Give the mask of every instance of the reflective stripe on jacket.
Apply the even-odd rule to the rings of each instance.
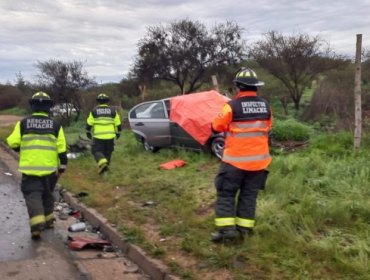
[[[44,113],[35,113],[30,116],[18,122],[17,123],[13,131],[7,139],[7,143],[12,149],[20,148],[19,167],[20,172],[27,175],[42,176],[50,174],[58,170],[58,168],[66,165],[67,161],[65,154],[66,152],[66,142],[63,128],[51,119]],[[60,163],[60,154],[64,154],[65,162]]]
[[[226,132],[225,147],[223,154],[222,161],[230,164],[240,169],[252,171],[262,170],[267,168],[271,161],[271,157],[269,153],[268,138],[268,134],[272,125],[272,116],[270,107],[266,101],[256,95],[256,92],[248,91],[239,93],[234,100],[224,105],[221,113],[213,121],[212,126],[215,131],[222,132]]]
[[[89,113],[87,120],[87,125],[92,127],[92,134],[94,138],[101,139],[113,139],[120,130],[121,122],[119,115],[115,109],[105,104],[102,104],[93,109],[93,111]]]

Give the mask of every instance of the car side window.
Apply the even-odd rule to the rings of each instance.
[[[131,118],[144,118],[148,119],[153,118],[166,118],[163,103],[161,102],[154,102],[152,103],[146,103],[140,106],[139,106],[132,111],[130,115]]]
[[[157,103],[153,108],[151,111],[151,117],[154,118],[165,118],[164,108],[162,103]]]

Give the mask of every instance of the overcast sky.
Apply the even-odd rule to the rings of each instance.
[[[187,1],[171,0],[56,0],[0,0],[0,83],[15,82],[15,74],[21,72],[26,80],[33,82],[36,71],[35,62],[53,59],[59,59],[66,62],[77,60],[83,62],[90,77],[95,77],[96,82],[118,82],[126,75],[132,64],[137,51],[137,43],[147,33],[147,27],[163,24],[182,19],[198,20],[210,27],[218,23],[234,21],[245,29],[243,37],[249,43],[262,38],[262,34],[274,29],[286,35],[305,32],[313,36],[319,35],[327,40],[335,52],[353,57],[355,53],[356,34],[363,34],[363,47],[370,47],[370,0],[311,0],[253,0],[236,1],[224,0],[191,0]]]

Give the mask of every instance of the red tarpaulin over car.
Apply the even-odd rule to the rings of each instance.
[[[170,98],[170,120],[177,123],[198,142],[203,145],[205,144],[211,135],[211,124],[216,115],[220,112],[224,104],[230,100],[230,99],[214,90],[203,92],[188,94]]]

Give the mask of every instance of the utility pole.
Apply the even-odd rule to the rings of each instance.
[[[355,118],[354,141],[354,149],[356,149],[360,148],[361,139],[362,131],[362,121],[361,98],[361,64],[362,34],[357,34],[356,47],[355,70],[354,92],[355,110]]]

